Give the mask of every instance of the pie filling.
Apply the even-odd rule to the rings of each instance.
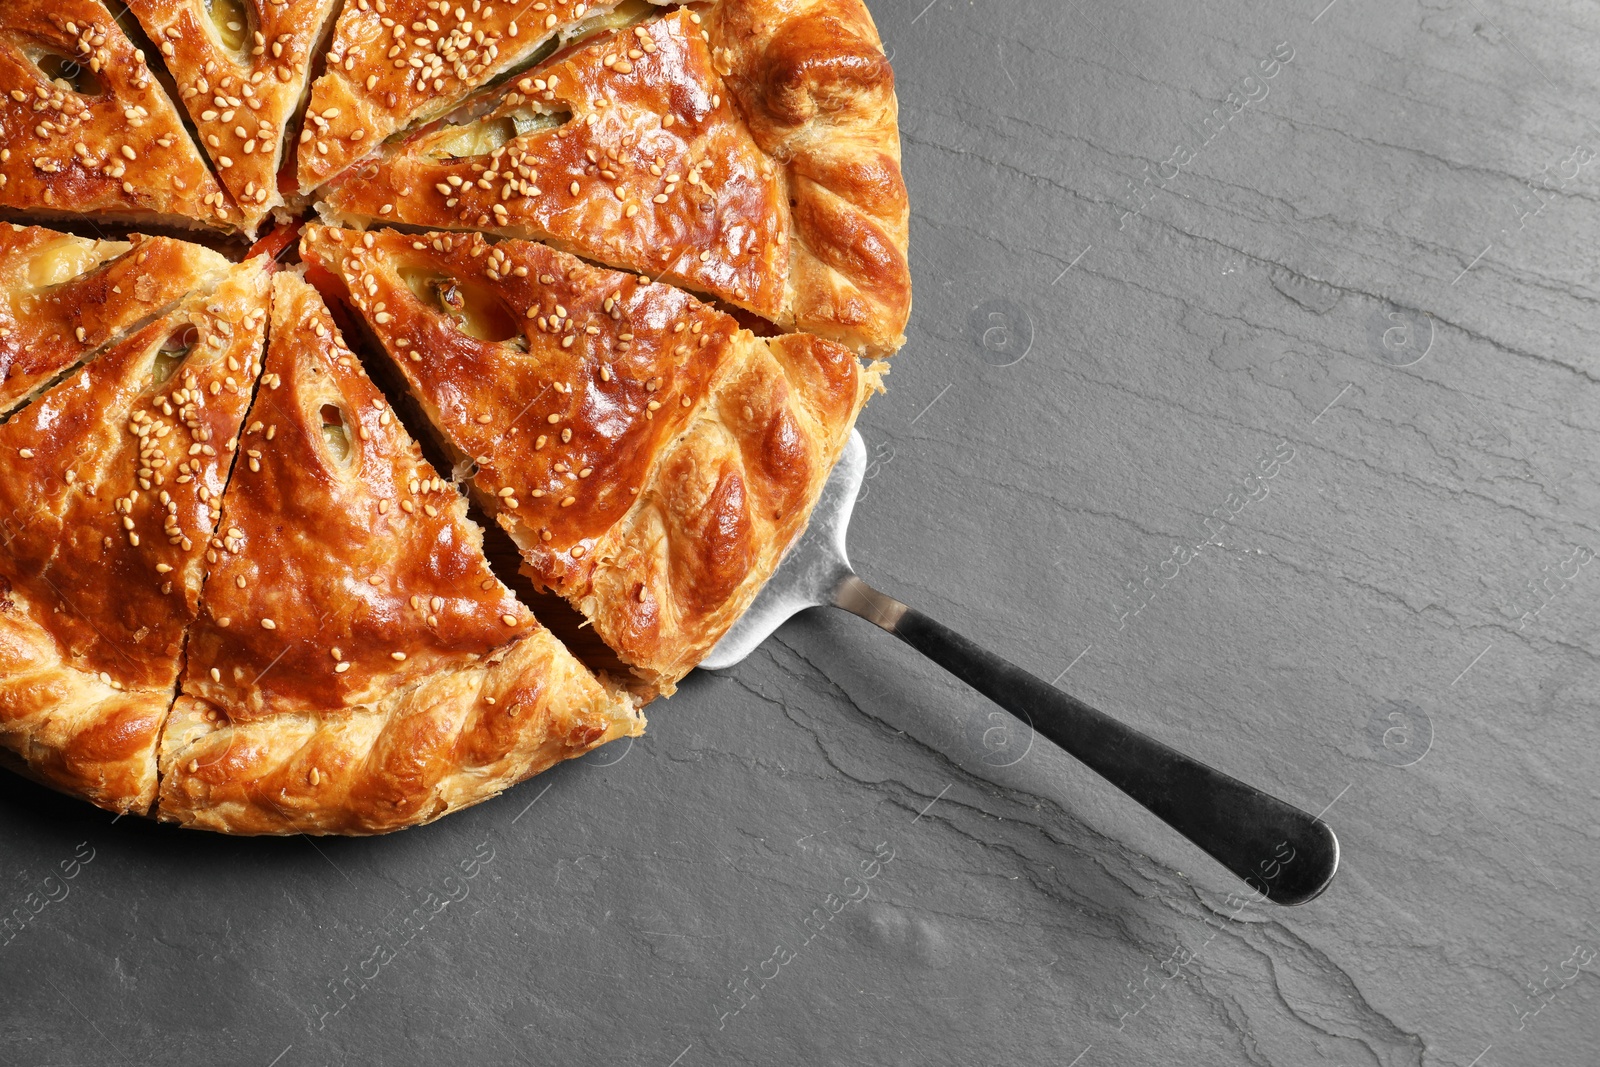
[[[43,100],[46,163],[26,175],[0,151],[0,215],[55,219],[79,209],[132,228],[233,227],[208,244],[236,254],[271,209],[280,217],[254,257],[230,269],[212,250],[162,237],[114,241],[16,229],[17,251],[0,250],[0,448],[0,750],[29,751],[27,773],[103,806],[238,833],[376,833],[429,820],[644,724],[637,707],[672,690],[748,604],[799,531],[883,365],[859,360],[899,346],[891,291],[889,331],[872,329],[874,272],[901,286],[905,226],[897,150],[850,171],[812,160],[769,121],[746,125],[755,90],[716,46],[714,5],[556,0],[534,6],[436,0],[188,0],[184,39],[166,3],[138,0],[116,21],[94,0],[57,0],[76,30],[17,49],[15,16],[0,13],[0,84],[12,100]],[[833,103],[844,84],[801,64],[782,90]],[[81,142],[52,163],[47,152],[117,113],[126,117],[105,151]],[[878,46],[863,9],[828,33]],[[119,593],[69,606],[56,586],[94,587]],[[837,250],[805,228],[832,211]],[[293,221],[312,194],[331,226]],[[102,314],[77,326],[60,310],[94,301]],[[854,65],[866,93],[885,91],[870,63]],[[44,711],[18,708],[52,685],[58,694]],[[793,35],[778,19],[739,33]],[[308,634],[284,635],[278,620],[314,624]]]

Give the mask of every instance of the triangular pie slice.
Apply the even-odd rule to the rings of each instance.
[[[260,357],[266,324],[269,280],[264,259],[239,265],[213,294],[188,300],[57,383],[0,427],[0,752],[0,758],[45,783],[118,812],[146,812],[156,794],[156,745],[175,692],[185,632],[199,603],[207,547]]]
[[[910,305],[906,193],[901,175],[893,79],[869,16],[857,0],[747,0],[699,10],[686,9],[594,39],[461,108],[454,119],[410,134],[324,192],[323,216],[350,226],[389,222],[536,239],[611,266],[643,273],[721,300],[787,329],[817,333],[867,355],[887,355],[901,346]]]
[[[226,495],[198,620],[191,631],[181,695],[162,743],[161,818],[233,833],[378,833],[424,822],[495,794],[562,759],[644,728],[629,699],[597,680],[495,579],[483,555],[480,530],[467,518],[465,498],[430,467],[341,338],[320,298],[301,278],[284,272],[275,281],[272,339],[265,370]]]
[[[132,235],[125,241],[97,240],[37,227],[0,224],[0,417],[4,417],[49,379],[99,348],[117,340],[192,292],[210,292],[226,275],[232,264],[220,254],[198,245],[169,238]]]
[[[0,211],[42,220],[87,216],[107,221],[225,229],[239,223],[239,213],[208,170],[175,109],[137,49],[98,0],[5,0],[0,10]]]
[[[641,680],[668,694],[747,607],[805,523],[882,365],[863,368],[846,348],[806,334],[760,340],[729,317],[680,290],[594,266],[542,245],[510,239],[491,245],[480,235],[345,231],[312,225],[302,234],[302,256],[337,276],[449,451],[470,467],[473,493],[517,543],[532,581],[567,600]]]
[[[309,67],[316,47],[323,39],[340,0],[128,0],[128,6],[160,53],[219,178],[242,213],[241,228],[252,233],[270,210],[284,202],[277,182],[288,131],[309,90]]]
[[[391,135],[415,123],[432,121],[450,112],[466,96],[500,76],[554,52],[559,46],[612,26],[647,17],[655,8],[644,0],[418,0],[348,0],[337,21],[327,57],[326,72],[315,81],[297,155],[300,191],[303,196],[376,150]]]

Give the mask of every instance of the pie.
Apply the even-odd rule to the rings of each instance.
[[[105,808],[233,834],[376,834],[430,821],[646,725],[642,706],[673,691],[747,607],[801,532],[868,396],[880,390],[910,313],[907,226],[892,75],[861,0],[725,0],[715,3],[446,0],[135,0],[117,19],[97,0],[18,1],[0,11],[0,244],[0,763]]]
[[[337,275],[341,291],[368,324],[451,459],[466,470],[472,495],[512,538],[536,587],[563,597],[638,677],[667,694],[746,608],[807,516],[878,374],[837,343],[801,333],[758,339],[729,316],[679,289],[591,265],[541,244],[511,239],[491,244],[480,234],[409,235],[386,229],[361,235],[313,225],[301,239],[305,259]]]

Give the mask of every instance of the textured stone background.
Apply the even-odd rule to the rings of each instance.
[[[23,1064],[615,1063],[841,1063],[1589,1065],[1600,1033],[1600,859],[1596,773],[1600,564],[1577,565],[1597,537],[1600,118],[1600,14],[1592,3],[1491,0],[1093,3],[878,0],[875,11],[899,74],[917,292],[910,342],[862,425],[875,458],[851,541],[862,574],[1101,707],[1329,819],[1342,837],[1345,864],[1327,896],[1297,911],[1241,904],[1226,873],[1070,759],[1003,728],[992,707],[860,620],[812,612],[727,676],[693,676],[632,746],[602,750],[440,824],[376,840],[228,840],[112,818],[0,776],[0,906],[16,907],[77,854],[70,890],[0,949],[0,1063]],[[1201,527],[1271,449],[1293,455],[1216,536]],[[1253,99],[1183,165],[1165,163],[1233,86]],[[1168,562],[1178,542],[1204,547],[1185,567]]]

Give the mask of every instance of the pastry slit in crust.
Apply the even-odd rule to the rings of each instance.
[[[582,0],[548,0],[541,9],[524,3],[492,4],[471,12],[461,5],[429,5],[423,0],[389,0],[382,14],[372,5],[346,4],[338,18],[329,50],[326,73],[315,81],[307,114],[309,136],[303,135],[298,154],[299,193],[305,195],[376,151],[387,138],[412,124],[432,122],[455,109],[470,93],[536,59],[548,42],[568,40],[615,9],[636,7],[642,0],[590,4]],[[391,27],[412,28],[410,33],[395,34]]]

